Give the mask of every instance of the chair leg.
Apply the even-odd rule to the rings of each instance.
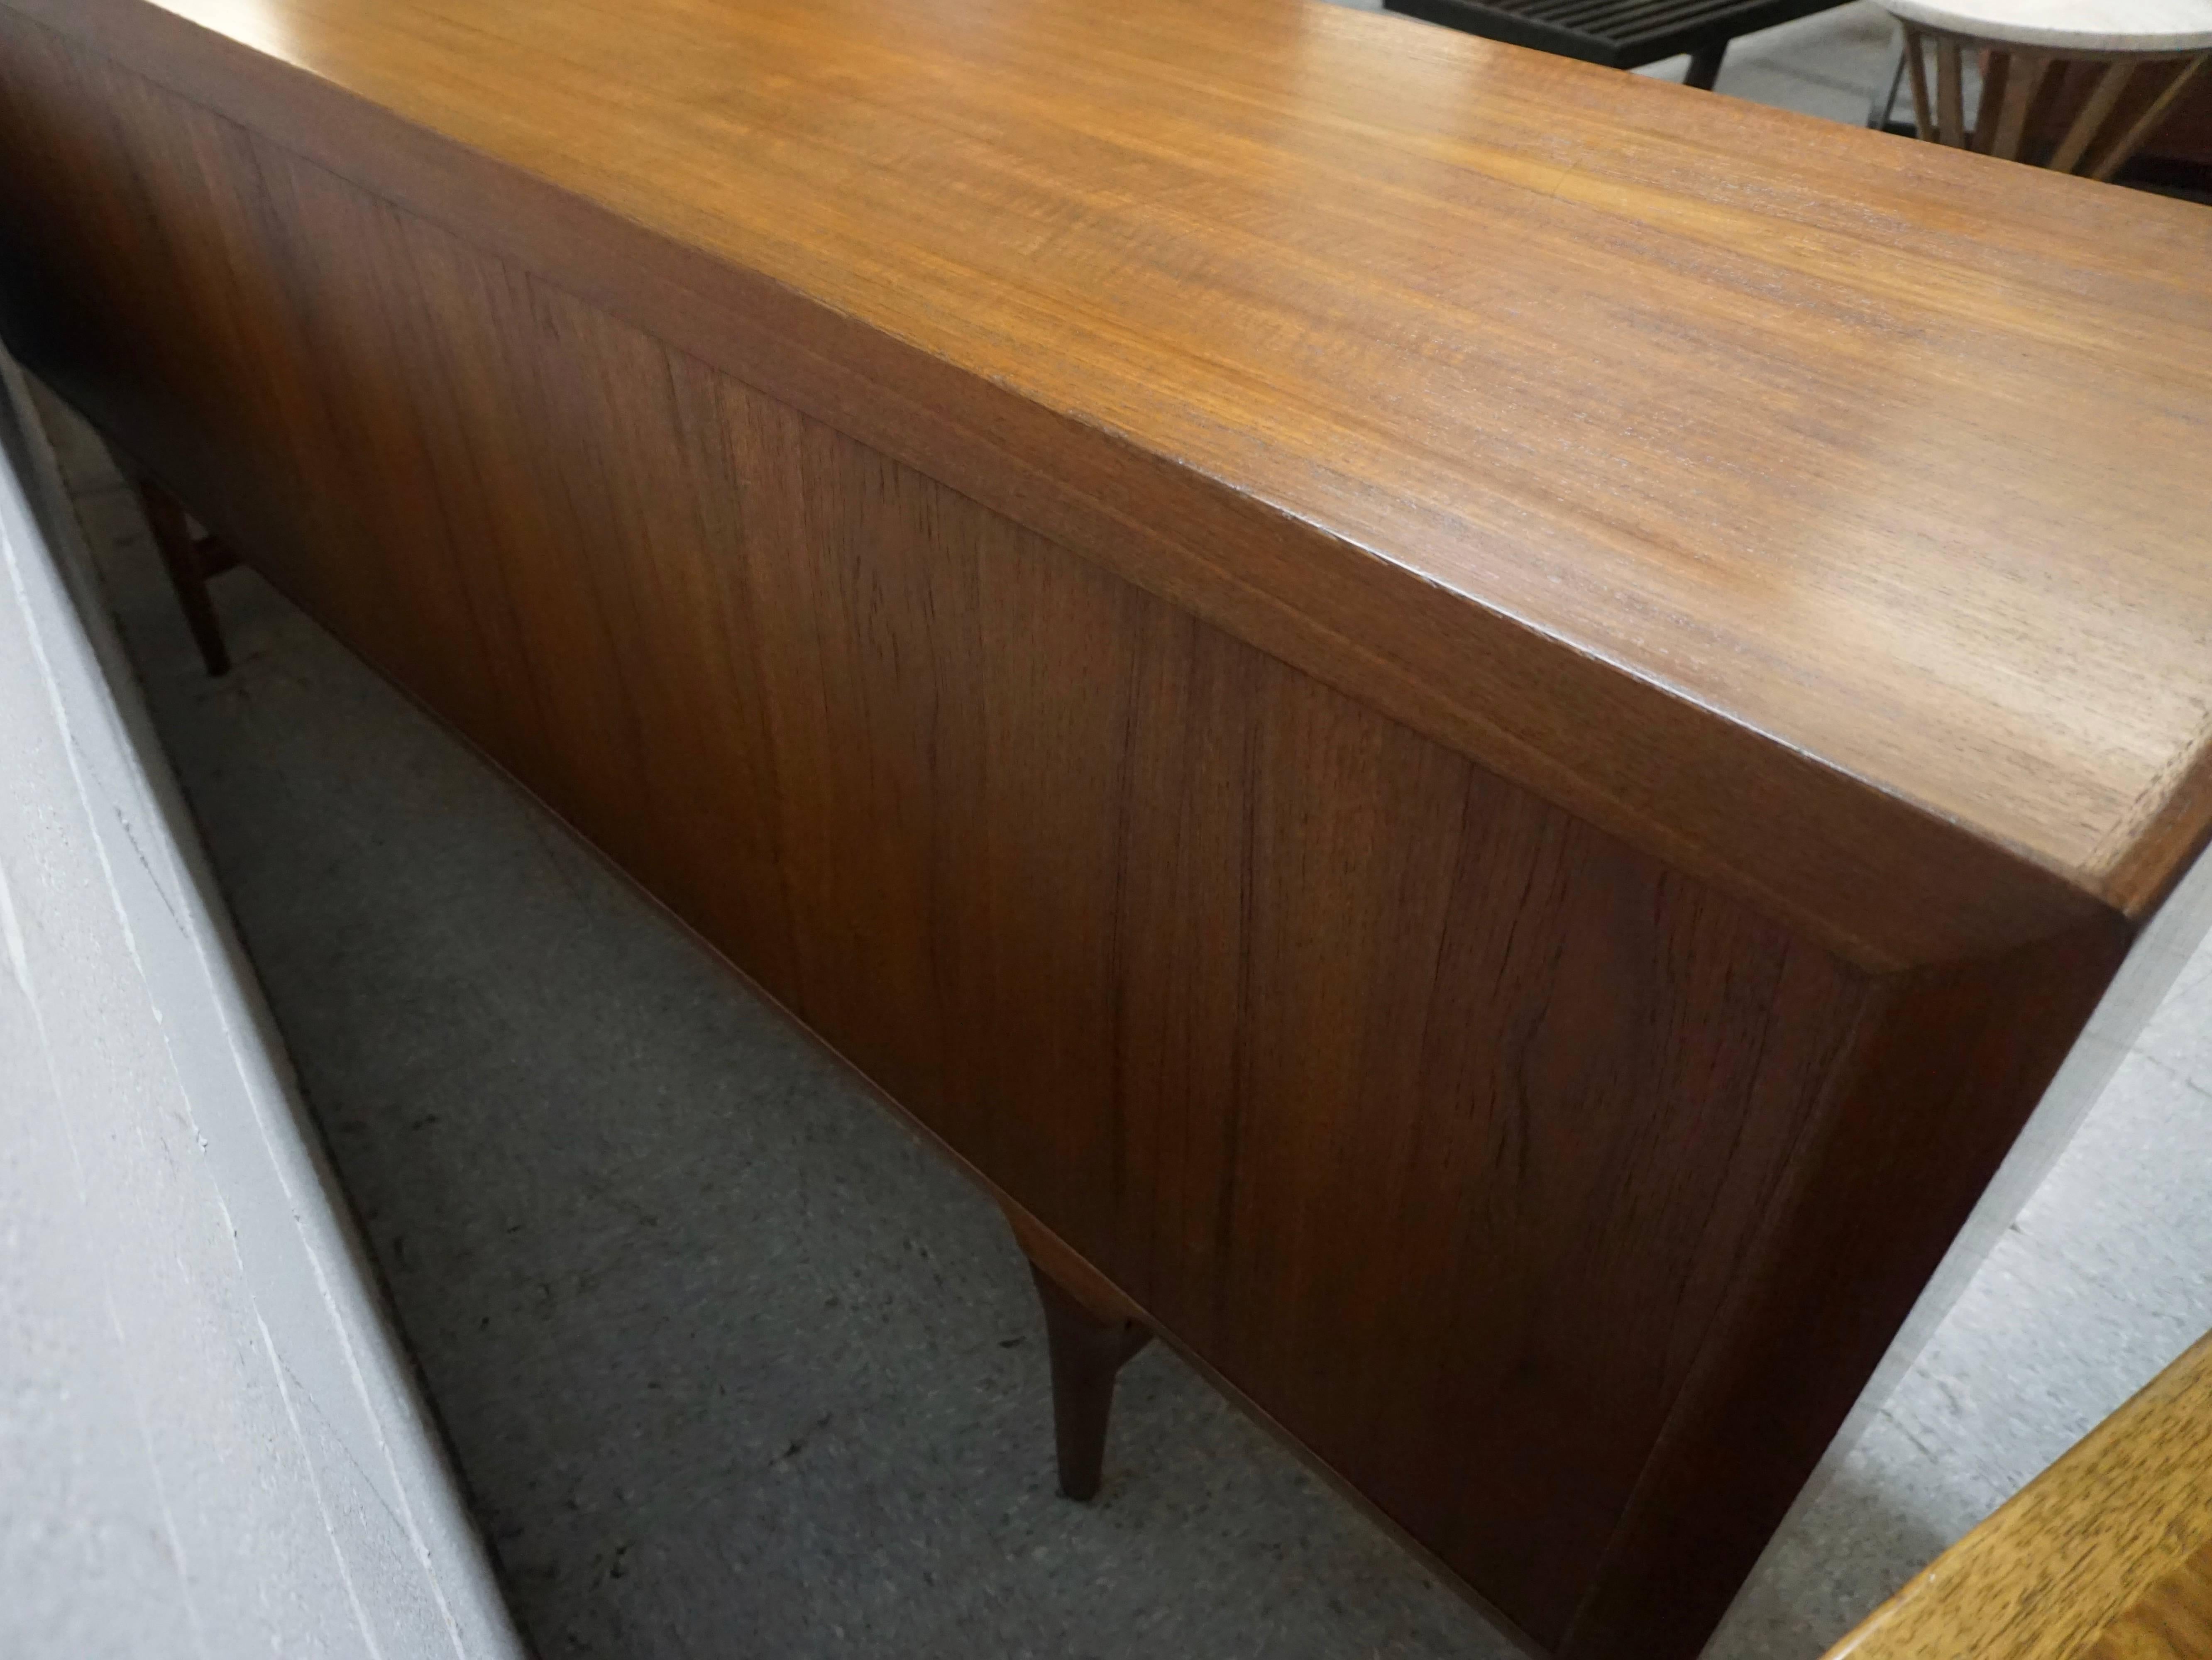
[[[1870,102],[1867,124],[1871,130],[1887,131],[1906,70],[1907,41],[1904,31],[1899,27],[1893,46],[1891,68],[1885,82],[1886,91],[1876,94]]]
[[[144,513],[187,624],[210,677],[227,674],[231,663],[209,591],[208,578],[226,563],[210,541],[194,537],[182,506],[161,486],[143,477],[136,484]]]
[[[2108,182],[2130,160],[2152,135],[2187,88],[2212,57],[2209,52],[2185,62],[2130,128],[2101,154],[2087,170],[2089,178]]]
[[[1935,109],[1928,82],[1925,44],[1923,37],[1908,25],[1901,27],[1912,90],[1916,137],[1923,142],[1933,140],[1936,134]]]
[[[1729,42],[1724,40],[1711,46],[1701,48],[1692,53],[1682,82],[1685,86],[1708,90],[1712,89],[1723,61]]]

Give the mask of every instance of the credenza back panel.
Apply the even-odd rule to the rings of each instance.
[[[470,240],[0,8],[8,325],[20,351],[308,612],[505,766],[1218,1375],[1542,1646],[1576,1656],[1686,1654],[1717,1615],[2079,1026],[2125,941],[2098,925],[1986,960],[1883,977],[1859,968],[1314,677]]]

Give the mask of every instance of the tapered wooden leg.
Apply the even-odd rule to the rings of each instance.
[[[1706,90],[1713,89],[1725,56],[1729,42],[1723,41],[1717,45],[1698,49],[1692,53],[1682,82],[1685,86]]]
[[[1116,1376],[1121,1366],[1149,1342],[1150,1331],[1132,1320],[1099,1318],[1033,1261],[1030,1267],[1044,1311],[1053,1385],[1055,1439],[1060,1492],[1070,1499],[1086,1500],[1096,1495],[1101,1482],[1103,1453]]]
[[[182,506],[161,485],[142,476],[135,482],[144,513],[190,630],[211,677],[226,674],[231,663],[208,588],[208,578],[233,562],[214,539],[194,536]]]
[[[1060,1491],[1071,1499],[1087,1500],[1097,1493],[1115,1379],[1121,1366],[1145,1347],[1152,1335],[1133,1304],[1087,1262],[1025,1214],[1008,1205],[1006,1219],[1030,1266],[1044,1314],[1052,1378]]]

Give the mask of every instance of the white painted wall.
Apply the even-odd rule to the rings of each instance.
[[[259,1657],[517,1657],[522,1652],[332,1191],[276,1039],[226,922],[104,613],[99,609],[48,450],[25,416],[20,376],[3,362],[8,465],[0,465],[0,1656],[9,1660]]]

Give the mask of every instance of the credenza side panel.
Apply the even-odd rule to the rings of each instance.
[[[1572,816],[952,491],[226,121],[0,12],[0,209],[18,244],[2,283],[10,336],[75,402],[333,632],[489,752],[1199,1355],[1538,1640],[1555,1645],[1624,1548],[1656,1575],[1665,1542],[1619,1542],[1678,1492],[1731,1490],[1694,1456],[1653,1493],[1654,1448],[1703,1447],[1693,1378],[1759,1388],[1787,1356],[1759,1299],[1759,1253],[1825,1197],[1806,1160],[1850,1126],[1896,992]],[[1785,1502],[1832,1425],[1811,1421],[1752,1433],[1741,1449]],[[2000,1154],[2032,1079],[1973,1110]],[[1724,1598],[1747,1554],[1665,1567]],[[1916,1285],[1837,1293],[1895,1326]]]

